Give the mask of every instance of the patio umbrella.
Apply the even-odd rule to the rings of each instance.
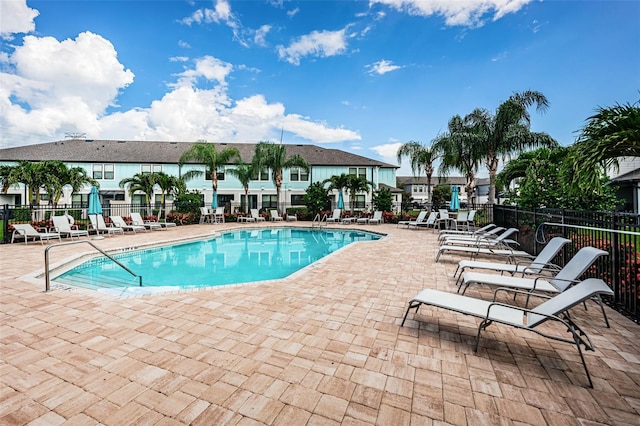
[[[460,202],[459,198],[458,187],[454,185],[452,188],[450,205],[449,206],[450,210],[455,211],[457,211],[460,207]]]
[[[88,215],[96,215],[96,223],[97,221],[97,216],[102,214],[102,209],[98,189],[94,186],[92,186],[89,197]],[[97,235],[93,239],[100,239],[102,238],[97,230]]]
[[[337,208],[342,209],[344,209],[344,202],[342,190],[341,192],[340,190],[337,204]]]
[[[214,191],[213,193],[212,204],[212,208],[214,208],[214,209],[218,207],[218,200],[217,191]]]

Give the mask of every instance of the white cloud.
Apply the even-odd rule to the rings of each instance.
[[[440,0],[370,0],[370,5],[378,3],[387,5],[397,10],[404,11],[411,15],[428,17],[433,15],[442,16],[445,20],[446,25],[451,26],[457,26],[478,27],[483,25],[485,16],[493,12],[492,20],[495,21],[510,13],[515,13],[533,0],[472,0],[462,1]]]
[[[108,107],[117,106],[118,95],[134,82],[134,75],[119,62],[113,44],[98,35],[86,31],[73,40],[58,41],[50,37],[25,36],[24,44],[5,57],[4,70],[0,76],[0,146],[5,147],[44,142],[62,138],[66,132],[85,132],[88,138],[192,141],[202,139],[213,141],[242,142],[255,142],[272,138],[283,128],[297,137],[316,143],[355,141],[362,139],[358,132],[329,125],[298,114],[286,114],[284,104],[268,102],[262,94],[256,94],[238,100],[230,99],[228,83],[230,75],[237,67],[209,55],[184,63],[184,71],[175,75],[175,82],[169,85],[166,93],[149,105],[109,114]]]
[[[13,39],[13,34],[20,33],[29,33],[35,31],[35,24],[34,19],[39,15],[39,11],[28,7],[25,0],[12,0],[10,1],[0,1],[0,38],[8,40]]]
[[[292,17],[296,15],[300,10],[297,6],[296,8],[295,8],[291,10],[287,11],[287,15],[290,17]]]
[[[189,17],[183,18],[180,22],[187,25],[198,24],[209,24],[214,23],[219,24],[221,23],[226,25],[232,29],[234,38],[238,42],[245,47],[248,47],[248,43],[242,38],[242,26],[239,19],[235,16],[231,10],[231,6],[227,0],[215,0],[214,9],[205,8],[194,11]]]
[[[392,164],[397,164],[397,152],[402,144],[401,142],[394,142],[392,143],[384,144],[371,147],[371,149],[375,152],[386,162]]]
[[[318,57],[328,57],[338,55],[344,53],[347,47],[346,34],[346,28],[338,31],[314,31],[309,34],[301,36],[287,47],[282,46],[278,46],[278,53],[280,58],[295,65],[299,65],[302,57],[310,55]]]
[[[267,45],[266,41],[266,37],[270,30],[271,30],[271,26],[269,25],[262,25],[259,29],[255,31],[254,39],[254,43],[259,46],[264,47]]]
[[[374,74],[382,75],[402,68],[402,67],[397,65],[393,65],[391,61],[385,60],[384,59],[379,61],[372,64],[365,66],[369,69],[368,73],[373,75]]]

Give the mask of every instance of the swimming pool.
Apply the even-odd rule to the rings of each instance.
[[[343,247],[357,241],[373,241],[379,239],[381,235],[350,230],[290,228],[261,228],[225,232],[214,238],[200,240],[121,253],[113,256],[133,272],[142,278],[142,289],[137,279],[106,257],[98,257],[88,260],[52,280],[57,284],[68,285],[115,293],[121,292],[146,293],[157,291],[228,285],[283,278]]]

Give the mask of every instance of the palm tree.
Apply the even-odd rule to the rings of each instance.
[[[158,219],[162,218],[162,210],[165,208],[166,196],[168,194],[175,191],[179,187],[181,183],[179,178],[167,174],[163,172],[155,172],[151,174],[152,178],[156,185],[160,188],[161,192],[161,205],[160,210],[158,213]]]
[[[458,170],[466,177],[465,192],[466,190],[468,200],[472,200],[472,196],[475,183],[475,176],[478,170],[482,155],[478,141],[481,137],[475,133],[474,129],[468,126],[460,116],[456,115],[448,122],[448,132],[437,137],[434,141],[433,146],[441,155],[442,160],[439,169],[440,176],[447,176],[452,168]]]
[[[40,189],[44,187],[47,182],[48,178],[43,162],[32,162],[24,160],[20,160],[17,165],[3,169],[3,174],[2,178],[3,188],[6,192],[10,186],[17,185],[21,183],[25,185],[25,189],[27,193],[28,204],[39,204],[40,200]]]
[[[156,179],[153,173],[138,173],[131,177],[122,179],[119,183],[120,188],[128,187],[129,196],[133,196],[135,192],[139,191],[145,193],[146,205],[150,205],[150,199],[154,192],[154,187],[156,184]]]
[[[576,188],[583,191],[594,191],[598,192],[601,187],[597,173],[593,173],[593,169],[601,169],[618,168],[618,157],[640,157],[640,101],[633,104],[616,105],[608,108],[599,107],[594,115],[589,117],[576,142],[572,147],[572,152],[570,156],[568,175],[571,176]]]
[[[194,161],[205,165],[206,170],[212,183],[213,197],[214,203],[217,199],[218,181],[217,175],[219,166],[240,160],[240,152],[235,148],[231,147],[227,147],[218,152],[214,144],[205,142],[197,142],[188,150],[182,154],[179,161],[181,167],[185,162]],[[203,174],[201,170],[191,170],[181,177],[186,181]]]
[[[227,169],[227,173],[237,178],[243,187],[244,188],[246,204],[244,213],[248,213],[249,209],[249,201],[248,196],[249,188],[249,184],[256,172],[256,168],[255,164],[238,163],[235,168]]]
[[[347,175],[345,188],[349,191],[350,202],[351,206],[351,213],[354,213],[356,195],[361,192],[369,192],[370,187],[373,187],[373,183],[369,181],[364,177],[351,174]]]
[[[408,156],[410,159],[412,172],[414,173],[414,176],[419,177],[421,171],[424,170],[427,181],[427,201],[431,203],[431,180],[434,170],[433,164],[440,156],[438,151],[433,146],[427,147],[415,141],[410,141],[402,145],[401,145],[397,152],[397,161],[401,164],[403,157]]]
[[[62,196],[64,187],[69,185],[72,189],[72,193],[80,191],[86,185],[92,185],[99,186],[98,182],[87,174],[87,171],[81,167],[73,167],[69,168],[63,161],[54,160],[43,162],[44,172],[47,177],[47,182],[43,185],[49,197],[49,204],[56,206]]]
[[[329,183],[327,190],[330,191],[337,190],[341,196],[343,191],[347,187],[349,175],[343,173],[339,175],[334,175],[329,178],[325,179],[322,183],[323,185]]]
[[[507,159],[510,155],[522,152],[527,148],[540,147],[547,147],[552,148],[558,146],[557,142],[547,134],[542,132],[531,132],[530,127],[530,115],[527,109],[535,104],[538,112],[544,112],[549,106],[548,100],[542,93],[535,91],[526,91],[515,93],[498,107],[494,117],[487,110],[480,108],[476,109],[464,118],[464,122],[473,128],[473,142],[479,144],[478,148],[484,159],[489,175],[489,186],[488,203],[493,204],[495,200],[496,175],[500,159]]]
[[[310,166],[300,155],[294,155],[288,158],[286,154],[286,146],[281,144],[276,144],[262,141],[258,143],[256,147],[253,162],[260,171],[270,169],[272,180],[276,188],[277,205],[280,206],[280,194],[283,178],[283,169],[287,168],[298,167],[308,173]]]

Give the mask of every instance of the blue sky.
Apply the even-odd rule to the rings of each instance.
[[[182,1],[48,1],[1,0],[0,9],[0,148],[59,140],[72,133],[84,133],[88,138],[230,142],[278,141],[284,128],[284,143],[309,143],[340,149],[395,164],[397,146],[412,139],[427,144],[444,130],[453,114],[465,115],[480,106],[492,112],[515,91],[538,90],[548,98],[552,107],[543,115],[532,110],[532,130],[547,132],[563,145],[571,145],[586,119],[598,107],[640,100],[640,1],[552,1],[512,0],[456,1],[401,0],[341,1]],[[405,159],[398,175],[412,174]]]

